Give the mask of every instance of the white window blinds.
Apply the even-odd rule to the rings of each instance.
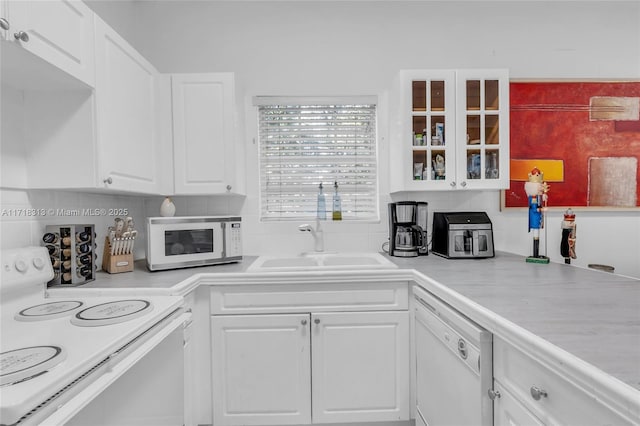
[[[261,220],[307,219],[316,217],[318,188],[322,182],[326,200],[327,218],[331,218],[334,181],[338,183],[342,206],[342,220],[378,220],[378,200],[376,130],[376,107],[375,98],[369,97],[332,100],[313,98],[279,98],[260,97],[253,99],[259,110],[260,183]]]

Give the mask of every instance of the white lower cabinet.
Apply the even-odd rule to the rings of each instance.
[[[312,391],[313,423],[364,422],[404,420],[409,418],[409,312],[351,312],[347,313],[316,313],[311,315],[312,355]]]
[[[543,358],[534,356],[498,338],[494,338],[494,390],[499,392],[494,399],[494,413],[495,425],[583,425],[627,425],[638,424],[623,413],[626,408],[624,402],[603,392],[587,382],[588,378],[576,376],[567,372],[566,366]]]
[[[508,391],[501,386],[497,380],[494,384],[494,390],[498,396],[494,399],[494,425],[525,426],[543,426],[544,424],[536,417],[521,403]]]
[[[213,423],[217,425],[277,425],[309,423],[311,419],[311,397],[309,315],[305,314],[287,315],[213,316],[212,323]]]
[[[194,339],[194,324],[197,320],[194,313],[195,309],[195,291],[188,294],[184,297],[186,311],[192,312],[192,319],[184,325],[183,343],[184,357],[184,426],[192,426],[196,424],[195,415],[196,407],[195,403],[197,391],[195,380],[197,374],[196,365],[197,367],[196,353]]]
[[[213,421],[215,425],[273,425],[352,422],[396,421],[409,419],[409,320],[407,311],[388,311],[384,312],[339,312],[251,315],[221,315],[212,317],[213,407]]]

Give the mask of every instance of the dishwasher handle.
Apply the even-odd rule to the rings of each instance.
[[[436,308],[424,300],[424,299],[417,295],[413,295],[417,302],[418,302],[426,308],[430,310],[431,312],[435,313],[437,312]]]

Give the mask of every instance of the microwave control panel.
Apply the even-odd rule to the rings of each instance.
[[[241,222],[226,222],[226,257],[231,257],[242,256],[242,241],[241,226]]]

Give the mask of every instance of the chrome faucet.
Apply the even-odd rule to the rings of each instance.
[[[324,241],[323,232],[320,221],[316,219],[316,225],[315,230],[312,225],[306,224],[301,225],[297,228],[302,232],[307,232],[307,231],[311,233],[314,239],[314,250],[317,252],[324,252]]]

